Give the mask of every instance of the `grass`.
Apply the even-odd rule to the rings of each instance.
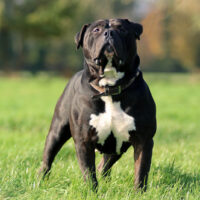
[[[134,162],[133,161],[133,150],[131,147],[116,164],[113,168],[111,176],[111,180],[107,182],[101,178],[100,174],[97,174],[99,182],[99,189],[97,193],[91,192],[88,185],[84,183],[75,154],[74,145],[72,140],[66,143],[55,159],[49,180],[41,181],[37,179],[37,171],[41,163],[42,153],[46,136],[48,131],[55,104],[66,83],[66,79],[44,75],[9,78],[0,77],[0,199],[68,199],[72,200],[76,199],[80,200],[85,199],[91,200],[100,199],[111,200],[140,199],[193,199],[195,200],[200,199],[200,127],[199,119],[200,113],[200,75],[163,74],[145,74],[144,76],[149,84],[157,105],[158,130],[155,139],[155,143],[152,164],[148,184],[148,189],[146,193],[136,193],[133,189]],[[97,153],[97,163],[101,160],[101,155]]]

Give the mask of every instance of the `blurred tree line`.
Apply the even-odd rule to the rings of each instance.
[[[159,1],[153,8],[145,17],[142,21],[144,27],[144,31],[142,44],[140,49],[141,51],[140,53],[145,61],[144,65],[148,70],[153,71],[172,71],[176,72],[183,71],[195,71],[195,72],[200,70],[200,7],[199,0],[174,0],[164,1]]]
[[[200,5],[198,0],[168,0],[170,1],[158,0],[151,4],[147,4],[145,0],[112,0],[108,1],[104,0],[86,0],[82,1],[74,0],[42,0],[38,1],[34,0],[0,0],[0,70],[8,71],[17,70],[27,70],[34,72],[45,70],[55,70],[60,72],[69,74],[82,68],[82,64],[81,51],[76,51],[76,47],[74,43],[74,36],[80,29],[83,24],[88,23],[100,18],[125,18],[142,23],[144,27],[144,33],[139,44],[139,53],[142,58],[142,68],[149,71],[197,71],[200,67]]]

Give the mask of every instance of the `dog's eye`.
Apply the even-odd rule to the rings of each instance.
[[[93,32],[99,32],[100,30],[100,28],[97,28],[97,27],[93,29]]]

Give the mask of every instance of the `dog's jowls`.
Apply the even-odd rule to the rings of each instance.
[[[153,145],[153,139],[156,129],[156,113],[155,104],[148,87],[139,68],[140,59],[137,53],[136,40],[139,39],[143,29],[141,25],[130,21],[126,19],[112,19],[108,20],[100,20],[93,23],[84,25],[79,33],[75,37],[77,48],[82,47],[84,58],[84,69],[74,75],[67,85],[57,103],[52,121],[45,145],[43,157],[43,163],[40,172],[46,175],[49,171],[56,155],[65,142],[72,137],[74,141],[79,164],[85,180],[91,179],[93,184],[93,189],[97,189],[97,184],[95,162],[95,149],[98,149],[104,155],[98,167],[103,176],[107,176],[112,166],[130,146],[134,146],[135,176],[135,188],[142,188],[146,189],[148,174],[150,169]]]

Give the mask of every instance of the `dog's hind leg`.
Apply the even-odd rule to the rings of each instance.
[[[104,177],[108,176],[109,175],[110,175],[111,168],[114,164],[117,160],[118,161],[121,156],[122,155],[112,154],[104,154],[103,157],[98,166],[98,171],[101,172]]]
[[[44,176],[50,171],[52,163],[55,157],[61,148],[64,144],[71,136],[69,126],[69,124],[66,125],[57,127],[57,130],[50,130],[48,135],[46,139],[44,151],[43,156],[43,161],[42,166],[39,172],[40,173],[44,175]]]
[[[60,109],[61,102],[59,100],[58,103],[56,107],[49,132],[46,138],[45,146],[43,154],[43,161],[42,166],[40,169],[39,174],[41,174],[44,176],[50,171],[52,163],[55,157],[61,148],[68,139],[70,139],[71,135],[68,119],[66,115],[66,110],[62,109]]]
[[[124,145],[123,150],[121,154],[104,154],[103,157],[98,166],[98,171],[102,173],[101,174],[105,177],[108,175],[110,175],[111,169],[111,168],[115,163],[116,162],[121,158],[122,154],[122,153],[126,152],[128,148],[129,148],[131,144],[127,143],[128,144]]]

